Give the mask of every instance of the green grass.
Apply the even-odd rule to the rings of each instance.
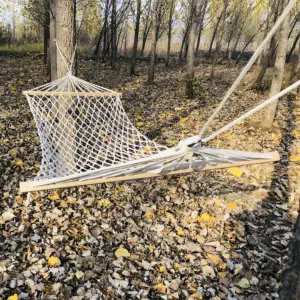
[[[4,45],[0,46],[0,55],[2,54],[6,55],[15,54],[24,54],[39,53],[43,53],[43,44],[41,43],[36,43],[32,44],[17,45],[13,45],[7,46],[9,45]]]

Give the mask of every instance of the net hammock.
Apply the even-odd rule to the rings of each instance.
[[[150,140],[144,135],[131,123],[124,110],[121,100],[121,94],[97,85],[85,81],[72,75],[71,71],[74,58],[74,54],[69,65],[59,48],[57,47],[69,71],[64,77],[31,90],[23,92],[26,96],[35,121],[40,139],[42,154],[41,168],[33,182],[20,183],[20,191],[25,192],[63,187],[67,187],[97,183],[139,179],[171,174],[187,173],[202,170],[209,170],[234,166],[275,161],[279,159],[278,153],[260,153],[219,149],[205,147],[204,143],[212,139],[296,88],[300,85],[300,80],[217,131],[205,138],[204,133],[263,50],[290,11],[297,0],[291,0],[274,26],[224,97],[220,104],[204,126],[199,134],[179,142],[177,146],[168,148]]]

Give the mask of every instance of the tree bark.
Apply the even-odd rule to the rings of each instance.
[[[198,56],[199,52],[200,45],[201,39],[203,28],[203,24],[206,11],[207,6],[208,4],[208,0],[205,0],[205,1],[202,8],[199,24],[199,29],[197,42],[196,51],[196,57]]]
[[[57,54],[57,74],[58,78],[65,76],[68,72],[68,69],[63,60],[62,56],[63,54],[68,64],[70,62],[74,51],[74,0],[56,0],[56,9],[59,13],[56,14],[56,40],[62,54],[58,53]],[[57,143],[58,150],[60,154],[59,163],[61,167],[69,172],[75,165],[75,157],[71,154],[75,152],[75,135],[76,133],[75,122],[69,112],[71,105],[72,107],[73,97],[65,97],[58,100],[58,114],[61,131],[60,132],[60,139]],[[68,85],[67,89],[72,91],[73,87]],[[74,150],[71,153],[70,149]]]
[[[134,42],[132,55],[131,64],[130,74],[133,75],[135,75],[135,71],[137,54],[138,45],[139,35],[140,20],[141,8],[141,0],[137,0],[137,11],[135,29]]]
[[[222,16],[223,15],[220,15],[217,21],[217,23],[214,29],[213,35],[211,40],[209,49],[208,54],[208,55],[210,58],[211,54],[215,38],[217,33],[218,27],[220,23]]]
[[[107,26],[108,21],[109,5],[109,0],[106,0],[105,11],[104,23],[103,27],[104,35],[103,41],[102,56],[102,61],[106,60],[105,59],[106,51],[107,41],[107,37],[108,29],[107,31],[108,24]]]
[[[223,0],[223,3],[224,7],[221,14],[220,19],[221,19],[220,24],[220,25],[217,36],[216,46],[213,57],[212,62],[211,77],[214,77],[215,73],[215,68],[218,58],[219,57],[221,53],[221,49],[222,41],[224,30],[226,18],[226,16],[228,5],[229,0]]]
[[[187,62],[186,89],[186,93],[187,97],[191,99],[192,98],[194,97],[194,83],[195,79],[194,74],[194,70],[195,48],[196,35],[197,27],[197,21],[199,9],[199,6],[203,3],[198,3],[198,1],[196,0],[192,0],[190,6],[190,27],[189,40],[187,54]]]
[[[171,0],[169,13],[168,28],[168,39],[167,52],[166,62],[165,64],[167,68],[169,65],[169,61],[171,45],[172,30],[172,26],[173,16],[175,0]]]
[[[49,8],[49,4],[48,0],[44,0],[45,19],[44,22],[44,37],[43,35],[44,41],[44,45],[43,43],[44,49],[44,64],[47,65],[48,59],[47,60],[48,55],[50,34],[50,23]],[[50,74],[50,68],[47,68],[48,73]]]
[[[287,58],[287,62],[290,62],[290,60],[292,56],[298,42],[300,38],[300,32],[299,32],[296,37],[294,41],[290,51]]]
[[[50,0],[50,36],[49,51],[49,55],[51,70],[51,81],[53,81],[57,79],[57,51],[55,39],[56,39],[56,0]]]
[[[150,63],[148,73],[148,82],[151,83],[154,81],[155,67],[156,54],[157,36],[157,10],[156,12],[157,6],[157,1],[159,0],[154,0],[152,4],[152,39],[151,44],[152,42],[151,48]]]
[[[286,18],[281,28],[279,40],[280,42],[278,46],[275,64],[273,72],[273,76],[271,88],[269,98],[281,91],[284,73],[288,46],[288,36],[290,24],[290,15],[286,17]],[[268,128],[272,126],[275,116],[278,103],[278,99],[277,101],[271,104],[267,107],[265,112],[265,116],[262,122],[262,126]],[[287,0],[283,3],[287,5]]]
[[[112,4],[111,23],[111,62],[110,60],[112,69],[115,69],[116,67],[117,49],[117,44],[116,42],[117,38],[116,17],[116,0],[112,0]]]

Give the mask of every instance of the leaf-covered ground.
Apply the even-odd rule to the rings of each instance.
[[[18,182],[32,179],[40,167],[41,154],[35,125],[27,103],[21,91],[44,83],[47,79],[41,57],[35,54],[22,57],[0,56],[0,173],[0,299],[229,299],[277,299],[280,288],[280,276],[299,203],[300,185],[300,166],[296,164],[300,156],[300,98],[294,95],[280,102],[278,114],[274,128],[269,131],[261,131],[256,125],[261,115],[256,115],[210,143],[212,147],[258,151],[279,151],[282,158],[280,163],[242,167],[243,174],[239,177],[225,170],[118,184],[104,184],[81,188],[18,195]],[[240,70],[238,66],[220,65],[214,80],[209,77],[210,69],[207,63],[200,63],[195,70],[198,79],[197,96],[194,100],[185,99],[183,66],[179,63],[168,70],[159,63],[154,86],[146,84],[147,66],[146,61],[138,64],[139,77],[130,77],[128,63],[120,62],[118,71],[112,71],[108,65],[92,60],[80,60],[79,65],[79,76],[86,80],[122,92],[125,109],[141,131],[161,144],[172,146],[185,137],[196,135]],[[265,95],[241,86],[215,122],[212,129],[218,128],[264,99]]]

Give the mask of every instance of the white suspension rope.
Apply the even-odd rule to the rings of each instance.
[[[227,92],[219,105],[215,110],[203,127],[200,132],[198,137],[198,141],[204,141],[208,139],[203,138],[203,136],[209,126],[219,112],[224,106],[233,92],[235,91],[237,87],[250,69],[253,65],[268,43],[274,35],[298,0],[291,0],[288,4],[279,18],[273,27],[259,47],[257,49],[247,64],[242,71],[233,84]]]
[[[229,130],[231,128],[237,124],[241,121],[249,117],[255,113],[259,111],[270,104],[274,102],[283,96],[300,86],[300,80],[298,80],[298,81],[291,85],[287,88],[283,90],[279,93],[275,95],[253,109],[249,111],[243,115],[232,122],[228,124],[209,136],[203,139],[202,138],[202,142],[207,142],[211,140],[219,135],[225,131]]]

